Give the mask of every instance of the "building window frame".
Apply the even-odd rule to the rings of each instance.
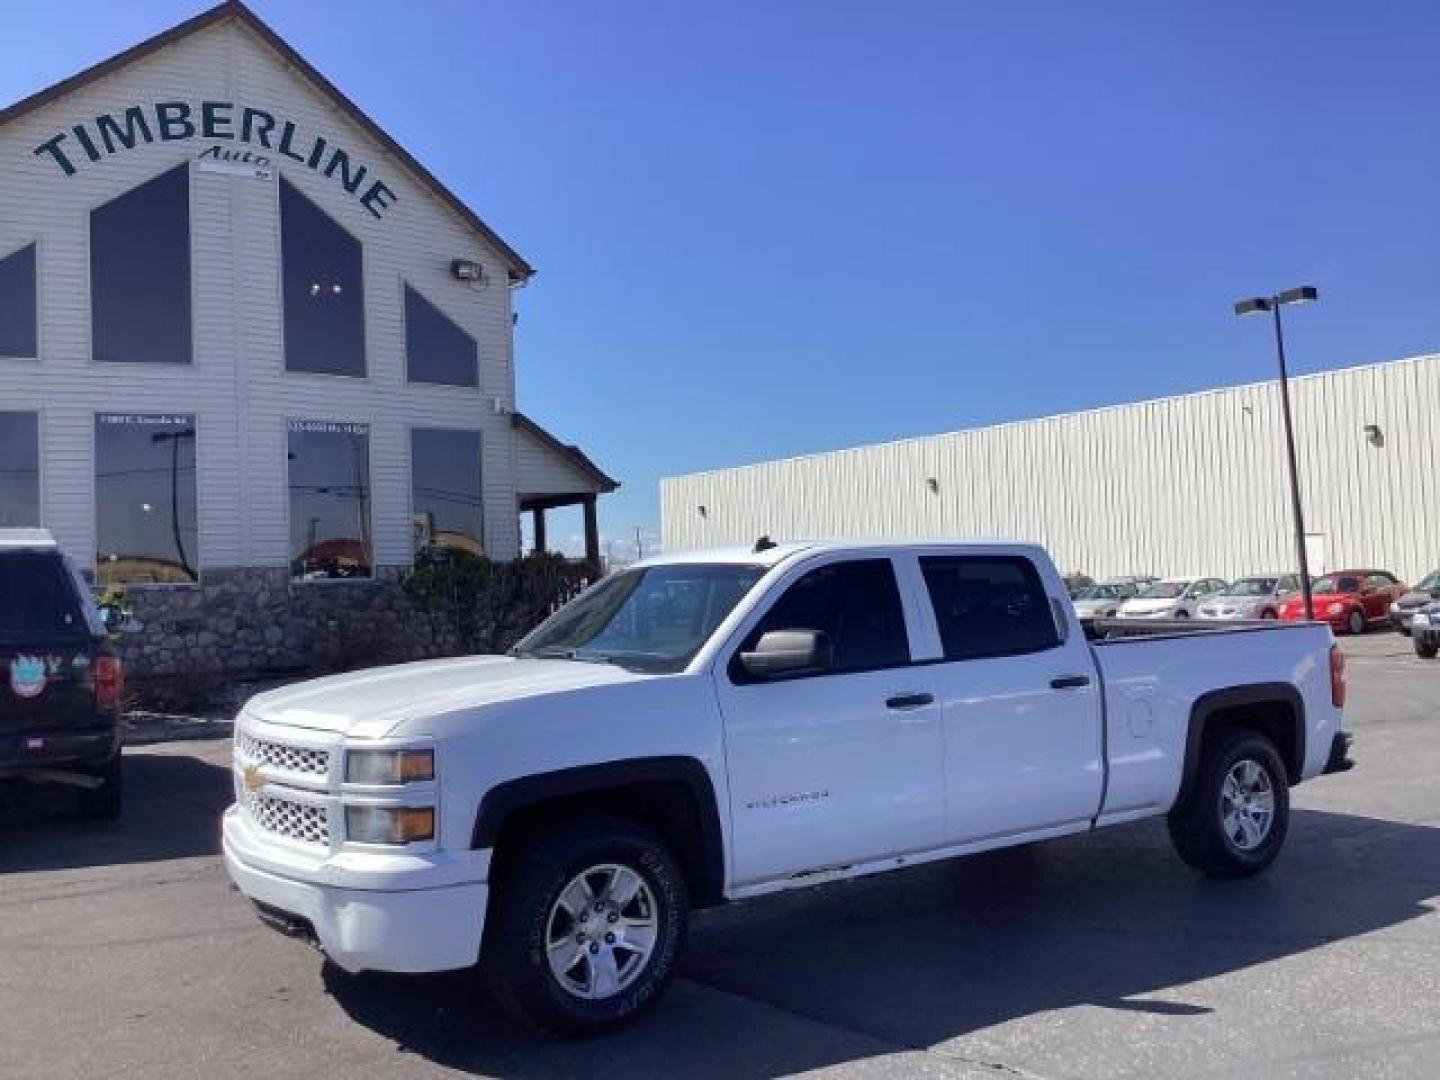
[[[407,387],[424,388],[437,388],[446,393],[469,393],[477,396],[481,394],[483,382],[483,360],[480,338],[462,325],[431,299],[429,294],[403,275],[399,276],[398,300],[403,343],[401,361],[403,365],[403,382]],[[412,291],[458,331],[471,340],[475,350],[475,381],[471,383],[451,383],[430,381],[412,378],[410,353],[411,335],[408,295]]]
[[[428,431],[461,432],[476,436],[479,462],[479,533],[477,540],[482,557],[490,557],[491,546],[488,538],[489,517],[485,495],[486,467],[487,457],[485,433],[484,428],[473,428],[437,423],[413,423],[406,426],[405,450],[407,469],[408,521],[410,528],[410,546],[413,558],[434,545],[420,548],[415,541],[415,520],[416,514],[414,441],[416,432]]]
[[[196,200],[195,170],[191,160],[168,165],[121,192],[110,195],[87,207],[84,212],[84,242],[86,303],[88,317],[85,321],[87,365],[94,368],[125,370],[162,370],[167,372],[192,371],[197,369],[198,340],[196,322],[199,300],[196,269],[198,265],[194,211]],[[187,190],[187,209],[186,222],[189,263],[188,283],[190,328],[190,353],[188,361],[179,363],[123,360],[111,361],[100,360],[96,355],[93,274],[94,245],[92,224],[95,211],[169,172],[180,167],[186,168]],[[37,247],[37,308],[41,307],[41,278],[38,260],[41,253]]]
[[[283,170],[277,170],[273,184],[273,236],[277,258],[275,286],[278,337],[279,341],[278,368],[283,378],[304,381],[312,381],[317,385],[333,384],[333,380],[340,379],[358,383],[374,382],[376,364],[372,360],[372,342],[369,274],[371,267],[364,238],[330,211],[324,204],[287,176]],[[362,370],[358,373],[322,372],[290,369],[289,364],[289,336],[286,325],[286,288],[284,230],[284,215],[282,201],[282,184],[289,184],[301,198],[305,200],[356,243],[360,254],[360,314]],[[403,309],[399,317],[403,323]]]
[[[173,410],[135,410],[134,415],[188,416],[191,420],[194,437],[195,483],[194,501],[195,515],[195,544],[192,581],[154,582],[118,582],[114,587],[125,592],[191,590],[199,589],[205,580],[202,537],[204,533],[202,522],[201,477],[201,436],[202,414],[196,409],[177,409]],[[104,591],[100,585],[100,519],[99,510],[100,488],[99,461],[99,418],[104,415],[124,415],[124,410],[97,410],[90,413],[90,450],[92,554],[88,562],[92,572],[92,586],[98,591]],[[42,488],[42,515],[44,497]]]
[[[374,440],[377,424],[370,418],[324,418],[313,415],[296,415],[288,413],[280,418],[280,432],[285,484],[285,515],[287,544],[285,566],[288,584],[292,587],[342,587],[373,584],[382,578],[376,539],[375,479],[374,472]],[[369,574],[364,576],[324,578],[308,578],[295,576],[293,568],[294,556],[290,549],[293,538],[293,508],[291,496],[289,435],[294,431],[292,425],[305,423],[359,426],[365,428],[365,469],[366,475],[365,528],[369,538]]]
[[[35,350],[33,355],[16,355],[0,353],[0,362],[38,363],[45,350],[45,328],[41,313],[44,309],[44,279],[41,268],[45,247],[44,237],[37,236],[12,248],[0,249],[0,262],[29,248],[34,248],[34,307],[35,329]]]

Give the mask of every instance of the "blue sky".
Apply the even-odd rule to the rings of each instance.
[[[602,505],[602,530],[615,537],[657,524],[659,476],[1265,378],[1274,363],[1265,325],[1229,314],[1234,297],[1304,283],[1319,286],[1323,301],[1289,319],[1294,367],[1302,372],[1435,350],[1440,249],[1440,64],[1440,6],[1429,3],[896,2],[540,3],[255,0],[257,12],[470,203],[540,271],[517,301],[521,407],[563,437],[580,443],[625,486]],[[13,101],[203,9],[204,4],[143,0],[67,3],[8,7],[0,100]]]

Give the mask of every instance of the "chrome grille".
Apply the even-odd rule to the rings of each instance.
[[[326,846],[330,843],[328,812],[324,806],[301,803],[263,793],[254,793],[241,789],[241,803],[258,827],[264,830],[289,839]]]
[[[258,739],[242,732],[237,738],[237,749],[244,760],[294,774],[323,777],[328,774],[330,755],[328,750],[299,747]]]

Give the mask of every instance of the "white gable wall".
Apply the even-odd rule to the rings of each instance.
[[[487,550],[502,559],[516,555],[513,429],[491,400],[514,409],[511,313],[506,264],[473,230],[242,24],[227,21],[202,30],[0,128],[0,256],[38,240],[39,361],[0,358],[0,407],[41,413],[41,519],[84,565],[95,558],[93,420],[99,411],[179,412],[197,415],[200,567],[283,566],[289,561],[286,418],[368,422],[370,426],[372,526],[377,564],[406,564],[411,558],[409,431],[412,427],[451,427],[482,431]],[[209,99],[251,106],[295,122],[302,135],[321,134],[396,192],[395,201],[377,221],[338,181],[274,153],[274,168],[363,243],[368,376],[363,379],[287,373],[284,368],[278,181],[190,170],[194,362],[190,367],[93,363],[90,356],[88,211],[179,163],[192,160],[216,140],[155,141],[89,162],[72,137],[64,145],[78,170],[69,177],[35,147],[75,123],[168,99],[194,107]],[[479,342],[480,388],[410,385],[406,383],[402,288],[407,280]],[[453,280],[447,267],[454,257],[482,262],[489,284],[480,290]]]

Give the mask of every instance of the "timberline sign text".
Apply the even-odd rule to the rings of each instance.
[[[209,141],[231,140],[263,149],[292,160],[337,182],[377,219],[397,200],[394,191],[372,175],[369,166],[357,163],[346,150],[329,142],[324,136],[303,132],[294,121],[282,119],[263,109],[218,101],[204,101],[197,108],[186,102],[173,101],[131,106],[117,113],[106,113],[57,133],[34,149],[34,154],[51,159],[65,177],[76,175],[78,166],[147,143],[201,139]]]

